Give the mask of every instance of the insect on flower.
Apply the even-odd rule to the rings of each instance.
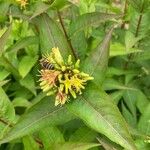
[[[71,55],[68,56],[68,60],[66,63],[60,53],[59,49],[57,48],[52,48],[52,49],[51,53],[44,56],[43,57],[40,61],[41,66],[42,68],[40,72],[41,74],[40,82],[41,89],[49,95],[55,94],[56,95],[55,102],[55,106],[59,105],[59,104],[63,105],[64,104],[68,101],[70,97],[76,98],[77,96],[77,94],[82,94],[82,90],[86,89],[85,88],[86,82],[89,80],[93,80],[94,78],[85,73],[80,71],[79,68],[80,60],[77,60],[75,64],[74,62],[73,64]]]
[[[54,69],[54,65],[47,60],[48,59],[42,58],[40,61],[40,63],[43,69],[53,70]]]

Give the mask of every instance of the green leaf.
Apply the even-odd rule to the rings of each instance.
[[[9,99],[4,90],[0,87],[0,98],[1,96],[0,103],[0,139],[2,135],[3,137],[3,132],[5,132],[6,128],[6,127],[11,126],[15,118],[15,111],[13,106]]]
[[[26,77],[20,80],[20,84],[26,88],[30,91],[35,95],[36,95],[35,81],[34,80],[32,76],[33,75],[28,74]]]
[[[12,121],[13,122],[15,115],[15,111],[13,106],[11,102],[3,89],[0,87],[0,98],[1,96],[0,105],[0,118],[3,118],[11,122]]]
[[[147,107],[146,107],[144,112],[139,121],[138,126],[139,130],[143,133],[150,136],[150,105],[149,103]]]
[[[108,63],[109,51],[109,46],[111,38],[111,37],[113,30],[113,26],[106,35],[102,43],[98,46],[96,50],[92,51],[90,55],[86,59],[82,65],[83,70],[91,76],[95,77],[94,78],[94,80],[93,80],[96,85],[100,86],[102,83],[104,79]]]
[[[0,57],[4,51],[4,47],[7,41],[11,31],[12,27],[12,25],[10,25],[3,35],[0,37]]]
[[[47,10],[50,6],[40,1],[39,1],[35,4],[34,8],[35,6],[34,11],[34,12],[30,18],[30,20],[41,14]]]
[[[71,104],[71,102],[68,106],[68,109],[77,116],[81,119],[91,128],[98,132],[103,134],[109,138],[111,140],[119,144],[123,147],[130,150],[136,150],[136,149],[127,128],[126,123],[122,117],[116,105],[111,101],[109,97],[105,92],[98,90],[98,88],[94,85],[96,84],[91,84],[86,90],[86,91],[83,96],[81,96]]]
[[[138,62],[145,60],[150,60],[150,51],[148,50],[144,50],[146,51],[143,51],[139,53],[138,53],[134,56],[133,61]]]
[[[1,87],[10,81],[11,80],[2,80],[4,81],[0,81],[0,87]]]
[[[135,143],[138,149],[139,150],[149,150],[150,146],[150,142],[149,144],[148,139],[147,141],[142,139],[136,139]]]
[[[62,124],[74,118],[74,116],[67,111],[65,107],[59,107],[61,106],[55,107],[54,106],[54,100],[53,102],[54,97],[46,97],[36,104],[29,109],[28,110],[20,119],[17,123],[8,133],[0,142],[0,144],[8,142],[14,139],[16,139],[39,130],[48,126],[53,126]]]
[[[135,93],[129,90],[126,90],[124,93],[123,97],[125,102],[133,116],[135,117],[136,115],[136,102],[137,100],[134,94]]]
[[[114,43],[110,45],[110,56],[112,57],[122,55],[127,55],[133,53],[142,53],[142,50],[140,50],[135,48],[131,48],[127,51],[125,46],[119,43]]]
[[[81,60],[85,58],[87,50],[87,42],[85,37],[84,32],[78,32],[75,36],[71,37],[71,42],[73,46],[73,47],[76,51],[78,56],[80,59]]]
[[[12,73],[15,79],[16,77],[16,79],[20,78],[20,77],[19,73],[17,69],[8,58],[3,55],[0,57],[0,65],[4,66],[4,67],[7,71]]]
[[[69,139],[69,142],[92,142],[95,138],[97,134],[96,132],[92,130],[85,126],[83,127],[81,127],[74,132]]]
[[[38,58],[37,56],[33,57],[29,56],[24,56],[21,60],[19,64],[19,69],[18,69],[20,74],[22,77],[23,78],[27,75],[32,68],[36,62]]]
[[[130,4],[131,4],[133,8],[135,8],[137,12],[142,12],[140,11],[144,12],[148,10],[149,6],[149,0],[128,0]]]
[[[129,51],[139,40],[143,37],[135,37],[135,35],[129,31],[127,31],[125,37],[125,41],[126,51]]]
[[[17,98],[13,99],[12,103],[14,107],[29,107],[31,104],[28,100],[22,97],[15,97]]]
[[[118,90],[120,91],[116,91],[110,94],[110,96],[113,100],[113,102],[117,105],[121,99],[124,93],[124,90]]]
[[[128,0],[129,2],[132,6],[133,7],[137,10],[140,11],[141,9],[141,0]]]
[[[45,53],[50,52],[53,47],[57,47],[61,50],[60,51],[64,58],[69,56],[68,55],[72,52],[71,51],[69,47],[66,39],[63,33],[54,20],[53,20],[46,14],[42,14],[39,18],[38,16],[37,25],[40,32],[40,39],[41,49],[42,53]]]
[[[140,90],[136,91],[135,90],[134,94],[137,99],[136,105],[140,112],[141,113],[143,114],[145,112],[145,108],[148,106],[149,102],[149,101],[145,94]]]
[[[71,23],[70,28],[70,37],[74,36],[76,33],[87,28],[88,27],[92,26],[99,25],[99,24],[112,19],[121,17],[121,15],[111,14],[102,13],[98,12],[91,12],[93,13],[89,13],[79,16],[78,19],[77,17],[75,21]]]
[[[42,140],[44,147],[45,150],[49,150],[48,147],[56,143],[64,143],[65,141],[63,135],[57,127],[50,127],[42,129],[39,133],[39,138]]]
[[[6,2],[6,0],[4,1],[1,0],[0,3],[0,23],[2,23],[7,20],[7,13],[9,9],[10,1],[7,0]]]
[[[68,4],[69,4],[68,0],[54,0],[52,4],[51,3],[50,8],[59,9],[60,9],[67,5]]]
[[[121,150],[123,149],[116,144],[108,140],[107,138],[103,137],[101,138],[97,138],[97,139],[104,148],[106,150],[113,150],[111,149],[116,150]]]
[[[25,136],[24,138],[23,136],[22,142],[23,140],[24,150],[39,150],[39,146],[33,138],[32,136]]]
[[[137,120],[136,116],[133,116],[132,114],[127,108],[122,101],[121,105],[122,105],[121,111],[122,109],[122,114],[124,117],[126,121],[131,127],[136,128]]]
[[[3,80],[9,76],[10,72],[8,72],[8,71],[4,69],[0,71],[0,81]]]
[[[56,150],[60,150],[58,149],[65,150],[87,150],[93,147],[99,146],[101,144],[91,143],[73,143],[67,142],[63,144],[56,144],[49,147],[49,149]]]
[[[146,37],[148,34],[150,21],[150,17],[149,12],[145,13],[133,11],[131,15],[130,24],[130,29],[129,27],[130,32],[131,32],[137,37]]]
[[[104,82],[102,86],[103,89],[106,90],[117,90],[115,89],[122,90],[135,90],[137,89],[124,85],[118,81],[114,79],[110,78],[107,78]]]
[[[15,44],[7,49],[7,53],[8,51],[14,53],[19,52],[17,51],[28,46],[29,45],[36,44],[40,41],[39,40],[37,36],[28,36],[30,37],[25,37],[16,42]]]

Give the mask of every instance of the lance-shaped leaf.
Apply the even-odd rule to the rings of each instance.
[[[15,115],[15,111],[13,106],[11,102],[3,89],[0,87],[0,139],[3,135],[3,133],[6,128],[7,127],[8,127],[12,126],[13,120],[14,122]]]
[[[44,149],[47,150],[48,150],[50,146],[55,144],[56,143],[64,143],[65,141],[63,135],[63,133],[56,127],[47,127],[49,128],[45,128],[40,131],[39,132],[39,138],[42,142],[44,146]]]
[[[73,143],[69,142],[67,142],[63,144],[62,143],[60,144],[54,144],[47,149],[51,150],[49,149],[56,150],[61,150],[59,149],[64,150],[87,150],[93,147],[99,146],[101,144],[93,143],[79,143],[71,142]]]
[[[7,41],[12,28],[11,24],[6,31],[0,38],[0,57],[3,52],[4,50],[4,47]]]
[[[22,141],[24,146],[24,150],[39,150],[39,147],[38,143],[36,143],[35,139],[31,136],[25,136]]]
[[[8,142],[14,139],[16,139],[24,136],[28,134],[41,129],[47,126],[59,125],[64,123],[74,118],[74,116],[67,111],[65,107],[59,107],[61,106],[55,107],[54,108],[54,104],[53,97],[48,97],[44,99],[43,99],[39,102],[30,108],[20,119],[17,123],[8,133],[0,142],[0,144]]]
[[[107,94],[103,91],[99,90],[98,89],[93,82],[86,90],[86,91],[83,96],[81,96],[76,100],[68,105],[68,109],[81,119],[91,128],[98,132],[103,134],[108,137],[108,138],[114,142],[119,144],[123,147],[129,150],[136,150],[131,137],[128,131],[126,124],[117,107],[111,100]]]
[[[96,26],[104,22],[112,19],[121,17],[123,15],[109,14],[97,12],[93,12],[91,13],[87,13],[82,15],[77,18],[76,19],[76,20],[71,23],[70,28],[70,37],[74,36],[77,33],[82,30],[87,29],[85,28],[93,26],[97,25]]]
[[[99,43],[99,46],[95,49],[97,50],[92,51],[90,55],[87,58],[82,65],[82,67],[83,71],[89,74],[89,75],[94,77],[94,80],[95,84],[100,86],[103,81],[103,80],[105,76],[106,71],[108,63],[109,52],[109,48],[111,37],[113,30],[113,26],[106,35],[104,39],[100,45]]]
[[[37,44],[39,42],[39,38],[36,36],[27,36],[29,37],[25,37],[16,42],[15,44],[7,49],[7,53],[9,51],[10,52],[11,51],[13,53],[18,52],[18,50],[19,50],[33,44]]]
[[[36,19],[37,24],[40,34],[40,42],[42,53],[50,52],[50,51],[53,47],[57,47],[59,48],[62,55],[67,58],[70,53],[71,52],[66,39],[63,33],[54,20],[53,20],[46,14],[42,14],[38,19],[37,21]]]
[[[25,76],[26,76],[35,64],[38,59],[38,57],[37,56],[33,57],[29,56],[24,56],[21,60],[19,64],[19,69],[18,67],[19,72],[23,79]]]

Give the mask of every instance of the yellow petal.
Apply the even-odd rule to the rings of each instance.
[[[76,93],[71,89],[69,89],[69,91],[73,97],[74,98],[76,98]]]
[[[78,74],[80,71],[76,69],[73,69],[73,72],[76,74]]]
[[[46,82],[45,80],[41,82],[40,85],[41,86],[45,86],[43,85],[47,84],[47,80]]]
[[[78,69],[80,64],[80,61],[79,58],[75,64],[75,68]]]
[[[49,96],[54,94],[54,91],[50,91],[45,95]]]
[[[51,85],[47,85],[43,88],[43,92],[45,92],[49,91],[52,87]]]
[[[52,48],[53,57],[57,64],[58,63],[61,67],[64,63],[63,57],[62,57],[58,48],[59,47],[55,48]]]
[[[60,101],[59,100],[55,100],[55,106],[59,105],[60,103]]]
[[[72,63],[72,56],[70,54],[68,57],[68,65],[71,65]]]

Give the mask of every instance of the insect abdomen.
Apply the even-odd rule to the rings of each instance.
[[[42,68],[45,69],[53,70],[54,69],[54,65],[52,63],[45,61],[42,60],[41,63]]]

